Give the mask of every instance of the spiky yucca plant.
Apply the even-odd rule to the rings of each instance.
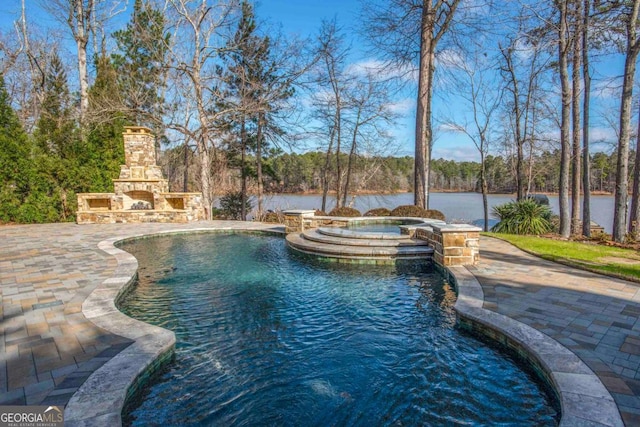
[[[538,204],[533,199],[524,199],[520,201],[514,201],[493,207],[492,211],[492,215],[501,221],[490,230],[499,233],[504,233],[524,235],[538,235],[546,233],[551,230],[551,225],[550,220],[552,212],[548,206]]]

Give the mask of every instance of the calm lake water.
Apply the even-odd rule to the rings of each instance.
[[[472,222],[483,218],[482,195],[478,193],[430,193],[430,208],[439,210],[444,213],[448,222]],[[413,204],[413,193],[402,193],[400,194],[372,195],[360,195],[354,198],[352,206],[364,213],[372,208],[384,207],[392,209],[400,205]],[[321,195],[275,195],[265,197],[265,209],[279,210],[290,209],[318,209],[321,205]],[[611,233],[613,220],[614,199],[611,195],[591,197],[591,212],[592,220],[604,227],[606,232]],[[490,210],[492,206],[508,202],[515,199],[515,195],[489,195],[488,201]],[[549,195],[550,205],[555,213],[559,213],[558,196]],[[334,207],[334,198],[329,198],[327,212]]]

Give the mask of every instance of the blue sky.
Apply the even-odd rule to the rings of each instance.
[[[299,35],[303,37],[315,34],[318,30],[323,19],[331,19],[335,17],[347,34],[352,34],[353,54],[350,59],[354,64],[370,62],[376,59],[358,47],[363,45],[362,41],[357,39],[355,27],[358,23],[359,0],[259,0],[255,7],[257,18],[272,25],[280,26],[285,34]],[[397,102],[403,114],[393,132],[400,146],[399,155],[413,155],[415,111],[415,95],[409,92],[405,92],[397,96]],[[469,140],[458,133],[436,131],[437,138],[434,145],[433,156],[461,160],[477,160],[479,156],[476,149]],[[615,88],[594,95],[594,110],[592,114],[592,134],[607,140],[615,140],[615,133],[610,124],[606,122],[603,111],[614,111],[618,108],[616,100],[617,94]],[[611,54],[595,62],[597,69],[594,83],[595,87],[603,86],[610,77],[621,74],[622,64],[620,55]],[[58,27],[58,23],[40,9],[38,0],[26,0],[28,17],[32,29],[40,29],[42,33],[48,27]],[[19,17],[21,0],[0,0],[0,30],[4,32],[13,31],[13,22]],[[456,103],[450,100],[446,103],[437,98],[434,102],[434,111],[436,115],[447,110],[459,115],[464,114]],[[110,33],[128,21],[129,14],[123,13],[114,21]],[[70,57],[76,53],[67,28],[60,31],[68,41]],[[132,8],[133,0],[128,0],[128,10]],[[599,149],[608,149],[606,145]]]
[[[367,63],[376,59],[366,53],[367,49],[357,35],[358,16],[360,9],[360,0],[324,0],[320,1],[306,0],[261,0],[256,3],[255,11],[259,18],[274,24],[281,24],[285,33],[303,37],[314,35],[319,29],[323,20],[329,20],[336,18],[339,26],[343,28],[344,32],[351,35],[352,51],[351,63]],[[399,145],[399,150],[395,155],[414,155],[415,103],[412,94],[403,93],[398,96],[398,107],[404,115],[398,119],[398,124],[392,131]]]

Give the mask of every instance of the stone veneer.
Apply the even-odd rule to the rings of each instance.
[[[481,229],[472,225],[462,224],[447,224],[428,219],[423,219],[426,224],[407,227],[414,238],[427,241],[434,250],[433,260],[442,266],[471,265],[477,265],[480,258],[479,234]],[[351,221],[361,221],[366,220],[377,221],[386,220],[419,219],[417,218],[373,217],[361,217],[355,218],[341,217],[315,216],[315,210],[288,210],[284,212],[285,233],[299,233],[305,230],[326,226],[344,227]]]
[[[441,226],[437,225],[432,225],[425,227],[416,227],[414,237],[428,241],[430,246],[434,249],[433,259],[439,264],[444,266],[467,265],[477,265],[480,258],[479,234],[480,228],[464,224],[446,224]]]
[[[78,193],[78,210],[76,216],[77,224],[102,223],[155,222],[190,222],[204,219],[203,194],[186,192],[170,193],[167,180],[163,178],[161,169],[156,163],[155,138],[149,129],[144,127],[125,127],[124,137],[125,165],[121,165],[119,178],[113,180],[115,193]],[[137,206],[143,206],[147,209],[133,209]]]

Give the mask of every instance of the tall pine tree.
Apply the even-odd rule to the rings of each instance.
[[[126,28],[113,34],[119,53],[111,55],[117,73],[122,95],[122,101],[127,117],[134,123],[138,125],[144,125],[157,129],[163,110],[163,100],[161,93],[165,83],[164,74],[165,70],[164,65],[170,36],[164,29],[165,21],[162,12],[154,8],[148,0],[135,0],[132,17]]]
[[[282,130],[275,126],[272,114],[277,111],[279,102],[292,96],[293,92],[290,80],[281,76],[272,55],[271,38],[257,34],[257,27],[252,5],[245,0],[241,4],[241,15],[235,35],[222,58],[227,67],[221,74],[223,81],[226,85],[226,99],[222,100],[223,107],[234,111],[226,118],[230,121],[228,128],[237,130],[230,135],[238,135],[237,140],[230,142],[231,153],[235,153],[239,158],[238,164],[241,172],[242,184],[241,192],[243,201],[247,200],[247,180],[251,175],[255,176],[258,186],[258,215],[262,209],[261,205],[263,178],[263,154],[266,150],[267,135],[281,134]],[[249,166],[246,159],[249,152],[255,153],[255,169]],[[247,219],[243,208],[242,218]]]
[[[31,173],[29,141],[14,110],[10,104],[10,99],[5,86],[4,78],[0,73],[0,222],[11,222],[18,221],[19,209],[28,195],[29,191],[29,178]]]
[[[72,115],[71,99],[65,69],[58,55],[54,53],[48,65],[45,77],[43,100],[40,116],[37,122],[34,137],[37,144],[44,154],[57,156],[63,158],[73,157],[75,125]]]

